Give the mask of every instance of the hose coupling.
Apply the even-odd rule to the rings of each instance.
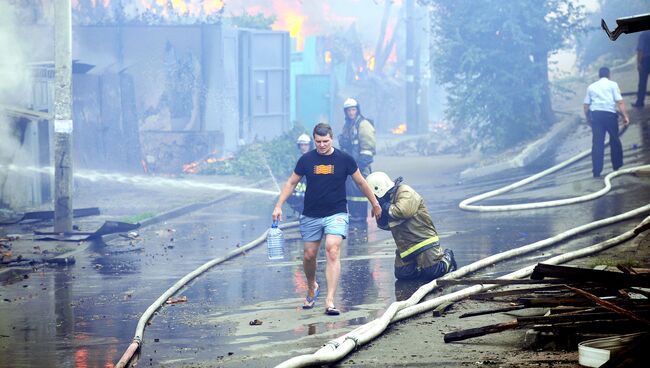
[[[359,346],[359,339],[357,337],[353,336],[348,336],[344,339],[347,340],[352,340],[354,344],[354,349],[356,350]]]

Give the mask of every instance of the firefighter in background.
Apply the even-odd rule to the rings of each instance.
[[[296,214],[299,215],[302,213],[304,206],[304,198],[306,190],[306,182],[304,177],[296,186],[290,197],[287,200],[287,202]],[[296,144],[301,156],[309,151],[315,147],[313,147],[311,138],[306,134],[301,134],[297,139]]]
[[[376,144],[375,131],[373,122],[362,115],[359,103],[354,98],[349,98],[344,101],[343,108],[345,117],[345,121],[342,132],[339,138],[340,149],[352,156],[358,164],[361,174],[365,179],[372,171],[371,167],[376,151]],[[367,199],[349,177],[346,183],[347,198],[351,224],[363,225],[367,225]]]
[[[399,280],[411,280],[416,279],[431,281],[457,269],[457,265],[452,251],[448,249],[443,250],[439,243],[439,238],[431,217],[425,205],[423,198],[411,187],[402,183],[401,176],[393,182],[385,172],[374,172],[368,176],[367,181],[382,207],[382,215],[377,221],[378,227],[384,230],[390,230],[397,247],[394,268],[395,277]]]

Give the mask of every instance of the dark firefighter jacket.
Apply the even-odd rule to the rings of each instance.
[[[359,114],[353,123],[346,119],[340,139],[341,149],[352,156],[358,164],[362,172],[372,163],[376,150],[376,145],[375,130],[373,125],[370,121]],[[368,172],[364,177],[367,176]]]

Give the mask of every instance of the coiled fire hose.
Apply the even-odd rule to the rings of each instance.
[[[419,288],[409,299],[391,304],[381,317],[365,324],[338,338],[331,341],[314,353],[295,357],[281,363],[275,368],[290,368],[332,363],[342,359],[349,353],[380,335],[389,324],[433,309],[444,303],[461,300],[473,294],[498,286],[499,285],[477,285],[431,299],[425,302],[418,304],[422,298],[438,287],[437,280],[433,281]],[[498,195],[522,186],[561,169],[589,155],[591,151],[587,150],[559,164],[530,177],[500,189],[479,195],[462,201],[459,208],[472,211],[502,211],[540,208],[578,203],[600,197],[611,190],[611,179],[617,176],[650,169],[650,165],[643,165],[613,172],[605,177],[605,188],[597,192],[579,197],[560,200],[504,206],[469,206],[474,202]],[[517,248],[490,256],[463,267],[439,279],[455,279],[502,261],[541,249],[581,233],[622,221],[650,212],[650,203],[619,215],[585,224],[566,231],[552,237]],[[640,226],[616,237],[595,245],[547,259],[544,263],[551,264],[558,264],[599,252],[635,237],[638,233]],[[510,279],[527,277],[535,265],[531,265],[499,278]],[[650,217],[646,217],[642,224],[650,222]]]
[[[586,150],[550,168],[531,176],[501,188],[471,197],[460,202],[459,208],[469,211],[485,212],[508,211],[551,207],[578,203],[588,201],[602,196],[611,190],[611,179],[618,176],[623,175],[632,174],[638,171],[650,169],[650,165],[644,165],[616,171],[609,174],[604,178],[605,187],[596,192],[576,197],[556,200],[508,205],[471,205],[473,203],[500,195],[535,181],[543,177],[560,170],[586,157],[591,154],[591,150]],[[620,137],[628,130],[626,125],[621,131],[619,135]],[[606,147],[610,142],[605,142]]]
[[[150,305],[140,318],[136,328],[135,335],[132,342],[115,366],[117,368],[125,368],[133,356],[143,343],[144,330],[147,323],[152,316],[166,301],[170,297],[191,281],[214,266],[237,256],[259,245],[265,241],[268,231],[267,230],[254,240],[232,251],[221,257],[219,257],[205,263],[179,280]],[[299,225],[299,221],[293,221],[279,226],[280,229],[285,229],[295,227]]]

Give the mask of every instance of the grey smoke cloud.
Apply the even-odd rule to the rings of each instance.
[[[26,108],[25,103],[28,99],[30,87],[29,69],[26,65],[26,58],[22,48],[24,41],[19,40],[14,7],[6,2],[0,2],[0,50],[4,50],[0,54],[0,105]],[[8,116],[4,108],[0,108],[0,166],[15,163],[21,163],[28,158],[28,154],[22,150],[16,136],[14,125]],[[9,171],[5,168],[0,170],[0,203],[7,203],[7,193],[16,182],[9,178]]]

